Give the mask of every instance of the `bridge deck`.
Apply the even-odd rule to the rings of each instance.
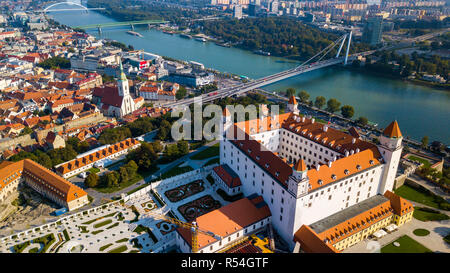
[[[169,21],[157,20],[143,20],[139,21],[131,21],[117,22],[107,23],[95,24],[78,26],[72,27],[75,28],[79,28],[83,29],[96,28],[100,27],[101,28],[119,26],[135,25],[146,24],[163,24],[168,22]]]

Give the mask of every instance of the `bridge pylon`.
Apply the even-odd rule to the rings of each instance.
[[[349,35],[349,39],[348,40],[346,53],[344,63],[344,65],[347,65],[348,58],[350,46],[352,35],[352,30],[351,30]]]
[[[337,55],[336,53],[336,58],[338,58],[343,47],[345,43],[346,39],[348,35],[345,35],[345,36],[342,41],[338,50]]]

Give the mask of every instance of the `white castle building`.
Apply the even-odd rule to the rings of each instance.
[[[270,208],[273,226],[292,249],[295,245],[293,238],[295,233],[304,225],[310,225],[316,222],[376,195],[381,195],[392,190],[402,150],[402,136],[396,121],[391,123],[380,137],[380,144],[376,145],[335,129],[299,114],[295,98],[292,97],[288,105],[289,113],[232,124],[230,112],[224,110],[224,123],[225,137],[220,143],[220,164],[229,166],[239,177],[242,185],[241,189],[245,196],[256,194],[261,195]],[[245,139],[236,138],[240,133],[244,132]]]

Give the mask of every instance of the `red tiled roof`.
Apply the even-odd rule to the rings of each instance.
[[[241,182],[239,176],[226,165],[221,165],[217,166],[213,169],[216,174],[224,181],[229,188],[233,188],[236,187],[241,186]]]
[[[243,198],[225,206],[205,214],[196,218],[199,229],[211,232],[221,237],[225,237],[242,229],[243,229],[272,215],[267,205],[258,208],[247,198]],[[216,239],[210,236],[199,233],[197,239],[198,247],[202,248],[216,241]],[[182,227],[178,227],[177,231],[191,247],[192,242],[191,231]]]
[[[399,128],[397,121],[393,121],[383,132],[384,135],[389,137],[392,138],[398,138],[402,136],[402,134]]]

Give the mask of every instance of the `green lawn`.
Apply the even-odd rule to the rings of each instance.
[[[97,230],[90,233],[94,235],[95,235],[99,233],[103,232],[103,230]]]
[[[47,250],[55,241],[56,240],[54,235],[53,233],[44,236],[37,239],[34,239],[33,242],[36,243],[42,244],[44,245],[40,252],[41,253],[46,253]]]
[[[94,228],[98,228],[109,224],[113,222],[111,221],[113,220],[110,219],[106,220],[97,224],[94,225]]]
[[[176,166],[162,174],[161,176],[161,180],[164,179],[168,178],[184,173],[194,170],[192,167],[188,166],[183,167],[179,167],[180,165],[184,163],[184,161]],[[158,177],[157,179],[159,179]]]
[[[117,240],[116,243],[127,242],[128,242],[129,239],[127,238],[122,238],[124,239]]]
[[[133,178],[124,183],[120,183],[119,186],[115,187],[100,187],[92,188],[95,190],[102,193],[113,193],[119,191],[132,185],[136,183],[144,178],[142,175],[138,174],[136,174]]]
[[[91,173],[96,173],[100,172],[100,169],[95,167],[93,167],[89,169],[88,172]]]
[[[396,190],[394,192],[398,195],[406,199],[426,205],[432,207],[436,208],[440,208],[439,203],[446,202],[443,198],[421,189],[417,189],[407,185],[403,185]]]
[[[102,251],[106,249],[112,245],[114,244],[110,243],[108,244],[103,246],[99,248],[99,251]]]
[[[381,253],[426,253],[433,252],[427,248],[408,236],[404,235],[396,239],[396,240],[381,248]],[[396,242],[400,243],[399,247],[394,246],[393,243]]]
[[[121,245],[123,246],[120,246],[116,248],[109,251],[107,252],[110,253],[121,253],[127,250],[128,249],[125,245]]]
[[[201,160],[209,158],[214,156],[218,156],[220,151],[220,144],[218,143],[214,145],[210,147],[209,147],[202,151],[190,157],[190,159],[195,160]]]
[[[425,229],[417,229],[412,232],[417,236],[426,236],[430,234],[430,231],[429,231]]]
[[[203,166],[203,167],[206,166],[212,165],[215,164],[220,164],[220,157],[215,157],[217,158],[214,158],[206,162]]]
[[[431,165],[431,163],[427,160],[424,158],[412,155],[411,155],[407,157],[409,158],[408,159],[424,164],[424,167],[430,167]]]
[[[425,208],[415,208],[413,215],[413,217],[417,219],[418,220],[426,222],[427,221],[437,221],[450,219],[450,217],[448,215],[441,213],[440,212]]]

